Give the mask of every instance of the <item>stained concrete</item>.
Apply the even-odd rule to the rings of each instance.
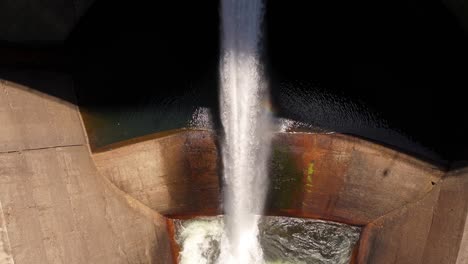
[[[77,106],[10,82],[0,81],[0,243],[0,262],[17,264],[58,263],[171,263],[171,258],[165,219],[157,213],[121,191],[98,173],[92,160]],[[49,85],[73,94],[71,80],[67,78],[54,78],[52,73]]]
[[[468,203],[468,169],[449,172],[436,187],[421,200],[409,204],[374,221],[365,227],[359,259],[361,263],[438,263],[467,263],[467,256],[468,250],[466,242],[467,233],[466,226]]]
[[[149,136],[109,146],[91,153],[78,110],[75,105],[10,82],[2,81],[0,85],[0,230],[0,262],[9,263],[172,263],[171,251],[165,216],[185,217],[196,214],[222,214],[219,173],[221,169],[215,133],[208,131],[181,130],[170,133]],[[467,263],[468,170],[464,169],[447,172],[433,165],[379,145],[348,136],[336,134],[280,133],[275,136],[270,170],[271,190],[266,210],[269,215],[286,215],[324,219],[365,226],[354,263]],[[55,78],[51,76],[49,85],[59,87],[72,95],[71,81],[66,78]]]
[[[466,263],[466,225],[468,193],[468,173],[464,170],[446,173],[444,169],[391,149],[359,139],[339,134],[279,133],[274,137],[272,161],[270,168],[271,190],[266,210],[269,215],[283,215],[316,218],[337,221],[365,227],[354,263]],[[210,131],[195,131],[183,130],[161,137],[157,134],[129,142],[112,145],[93,154],[99,171],[120,188],[152,208],[170,216],[183,217],[189,215],[222,213],[220,206],[219,174],[220,166],[215,142],[217,137]]]
[[[359,225],[365,225],[378,218],[409,203],[419,200],[434,188],[434,184],[440,180],[444,172],[429,164],[411,157],[369,142],[351,137],[337,134],[279,133],[274,138],[272,162],[270,167],[271,191],[267,210],[272,214],[293,214],[306,217],[316,217]],[[212,211],[219,208],[219,175],[220,167],[215,135],[208,131],[194,131],[186,130],[164,137],[155,134],[154,138],[148,137],[136,143],[131,142],[114,145],[93,154],[98,170],[121,189],[152,208],[165,214],[185,214],[202,210]]]
[[[281,201],[274,197],[279,195],[273,194],[269,209],[274,213],[285,214],[292,211],[296,211],[298,215],[316,217],[359,225],[365,225],[378,218],[406,204],[420,199],[433,189],[433,184],[441,179],[443,172],[438,168],[409,156],[376,144],[352,137],[338,134],[310,134],[306,133],[286,134],[276,135],[273,145],[273,156],[271,174],[274,192],[284,197],[290,196],[289,201]],[[281,183],[295,178],[299,179],[296,185]],[[289,194],[282,191],[287,185],[290,189]]]
[[[205,131],[196,131],[180,130],[170,135],[161,137],[157,134],[135,142],[124,142],[106,147],[105,149],[97,150],[93,155],[97,167],[100,172],[118,187],[154,210],[166,215],[185,215],[205,213],[210,214],[220,213],[220,187],[218,171],[219,159],[213,133]]]

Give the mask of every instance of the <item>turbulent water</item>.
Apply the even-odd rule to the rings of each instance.
[[[262,251],[257,237],[258,233],[257,216],[263,209],[267,188],[267,162],[269,153],[271,137],[271,125],[268,109],[268,98],[260,62],[260,46],[261,24],[263,5],[261,0],[221,0],[221,7],[222,34],[221,42],[222,50],[220,68],[221,83],[220,100],[221,119],[223,128],[224,138],[222,145],[222,155],[224,171],[224,208],[226,215],[226,235],[221,239],[220,252],[218,263],[263,263]]]
[[[314,264],[345,264],[349,263],[352,251],[359,238],[360,228],[337,223],[306,219],[283,217],[262,217],[259,221],[259,232],[260,244],[263,251],[264,263]],[[209,264],[216,263],[221,254],[221,245],[224,234],[224,222],[222,217],[212,217],[208,218],[199,218],[188,220],[175,220],[176,232],[176,240],[181,248],[180,259],[180,264]]]

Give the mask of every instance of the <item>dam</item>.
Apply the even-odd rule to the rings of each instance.
[[[435,263],[468,264],[468,153],[465,98],[459,91],[467,85],[464,62],[468,61],[465,9],[453,1],[361,1],[332,6],[326,3],[291,3],[232,0],[194,2],[126,3],[105,0],[35,3],[28,0],[0,3],[0,191],[0,264],[85,263],[183,264],[252,263],[319,263],[324,264]]]
[[[91,152],[80,113],[75,105],[3,79],[1,83],[2,100],[1,161],[1,234],[3,263],[49,263],[55,260],[65,260],[72,263],[123,263],[129,260],[133,263],[173,263],[175,254],[170,225],[171,220],[195,216],[211,216],[220,214],[219,156],[212,131],[196,130],[182,130],[167,134],[156,134],[117,143]],[[273,187],[266,208],[268,215],[299,217],[333,221],[361,227],[360,239],[354,250],[352,263],[383,263],[397,259],[399,263],[463,263],[465,258],[466,231],[465,233],[467,170],[446,171],[418,159],[358,138],[337,134],[303,133],[276,133],[273,142],[274,152],[270,166],[269,178]],[[44,74],[41,79],[47,78],[49,85],[69,86],[68,92],[73,93],[67,79]]]

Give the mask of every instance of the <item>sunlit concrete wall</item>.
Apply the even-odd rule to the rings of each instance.
[[[0,263],[172,263],[165,220],[159,213],[169,216],[222,213],[219,174],[221,170],[215,135],[209,131],[195,131],[185,130],[163,135],[154,135],[113,145],[95,152],[92,160],[78,110],[72,101],[65,101],[8,81],[1,81],[0,86]],[[409,156],[367,141],[337,134],[296,134],[277,134],[274,141],[270,171],[271,189],[266,213],[273,215],[288,215],[317,218],[364,226],[356,263],[467,263],[468,236],[466,222],[468,203],[468,171],[463,169],[449,172]],[[56,86],[73,96],[70,79],[50,75],[50,86]],[[34,76],[25,76],[30,86],[34,87]],[[49,79],[47,74],[40,77],[42,81]]]
[[[270,170],[270,195],[267,210],[274,214],[295,214],[306,217],[318,217],[360,225],[364,225],[408,203],[419,200],[430,192],[441,179],[444,172],[429,164],[400,153],[366,141],[343,135],[316,134],[298,133],[294,134],[280,133],[274,139],[272,159]],[[217,208],[219,203],[219,162],[215,135],[209,131],[194,131],[186,130],[162,137],[156,135],[142,139],[137,142],[120,143],[97,152],[93,154],[98,169],[121,189],[135,197],[152,208],[165,214],[174,214],[200,210],[208,207]]]
[[[462,264],[468,263],[467,229],[466,225],[468,202],[468,169],[449,172],[435,188],[420,200],[408,204],[374,221],[365,227],[360,256],[360,263],[426,263],[430,264],[443,263],[449,264],[453,263]]]
[[[91,158],[78,109],[72,102],[66,102],[18,84],[2,80],[0,84],[0,263],[5,264],[74,263],[78,264],[91,263],[171,263],[171,257],[164,218],[117,188],[104,177],[100,176]],[[50,80],[49,85],[73,96],[71,80],[64,76],[53,74],[42,74],[40,80]],[[26,74],[24,78],[32,88],[37,80]]]
[[[186,131],[182,130],[162,137],[158,134],[137,141],[123,142],[115,145],[111,145],[94,153],[93,156],[99,171],[117,186],[149,207],[166,215],[215,214],[220,212],[219,208],[221,203],[220,196],[218,170],[219,161],[213,133],[205,131]]]
[[[468,174],[464,171],[454,171],[447,173],[443,169],[394,150],[363,140],[339,134],[309,134],[305,133],[285,134],[275,135],[270,170],[270,192],[267,209],[267,214],[317,218],[364,226],[359,250],[354,263],[466,263],[466,249],[465,220],[467,216]],[[121,189],[163,214],[181,216],[187,215],[223,213],[220,207],[219,174],[220,168],[215,135],[209,131],[187,131],[176,132],[168,136],[155,135],[114,145],[96,152],[94,156],[98,169]]]

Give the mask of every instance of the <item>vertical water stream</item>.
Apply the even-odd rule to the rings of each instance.
[[[221,0],[221,21],[222,25],[220,74],[221,78],[220,105],[223,130],[222,155],[224,170],[224,201],[226,228],[226,236],[222,239],[219,263],[263,263],[262,251],[257,237],[258,233],[258,216],[263,210],[267,188],[267,162],[269,153],[271,137],[271,124],[269,112],[265,106],[269,105],[267,91],[261,65],[260,56],[261,24],[263,9],[263,4],[261,0]]]

